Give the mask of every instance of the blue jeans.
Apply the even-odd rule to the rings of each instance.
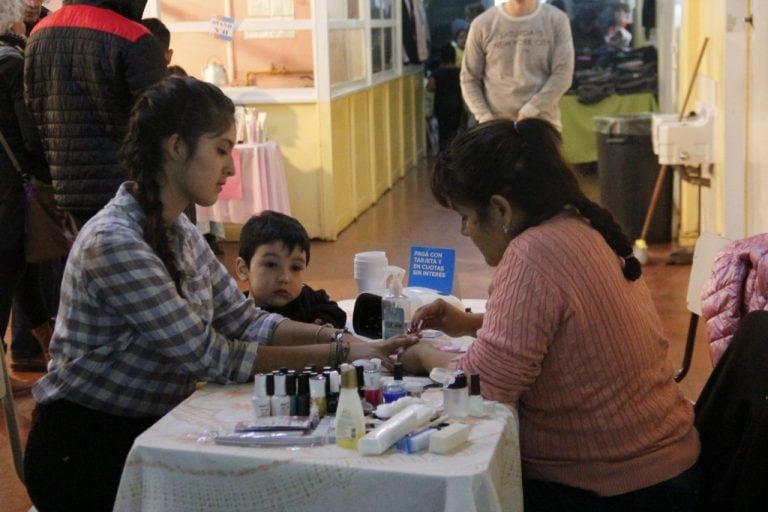
[[[700,473],[699,465],[695,463],[692,467],[672,479],[635,491],[615,496],[599,496],[593,492],[556,483],[529,479],[523,479],[524,507],[525,512],[553,512],[557,511],[580,512],[685,512],[694,511],[698,494]]]

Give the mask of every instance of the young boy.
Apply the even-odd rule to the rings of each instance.
[[[265,211],[250,218],[241,230],[239,255],[236,261],[236,271],[238,279],[249,282],[250,296],[259,307],[267,311],[278,313],[293,320],[321,325],[329,323],[338,328],[345,328],[347,314],[332,301],[324,290],[315,290],[303,283],[304,273],[310,259],[310,241],[306,230],[296,219],[276,211]]]

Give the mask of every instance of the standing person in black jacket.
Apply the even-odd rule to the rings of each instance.
[[[33,28],[39,21],[41,19],[47,16],[51,11],[42,5],[43,4],[48,2],[48,0],[24,0],[25,5],[24,12],[24,17],[25,35],[28,36]]]
[[[0,338],[5,337],[14,291],[17,291],[16,299],[24,315],[33,327],[31,346],[24,346],[20,343],[13,343],[12,366],[16,369],[18,355],[26,352],[46,355],[52,332],[49,320],[50,315],[43,300],[38,264],[26,264],[24,252],[25,224],[25,177],[20,174],[4,146],[0,146]],[[0,130],[10,150],[24,173],[45,182],[50,182],[50,177],[35,127],[24,104],[23,79],[24,26],[21,21],[24,4],[21,0],[5,0],[0,6],[0,113]],[[39,357],[38,372],[45,369],[43,357]]]
[[[27,45],[25,68],[25,83],[31,112],[39,130],[51,172],[58,205],[80,227],[112,198],[126,177],[117,160],[117,150],[124,136],[130,110],[135,100],[143,91],[166,76],[166,65],[162,49],[149,30],[139,23],[147,0],[64,0],[62,7],[39,22],[32,31]]]
[[[439,145],[440,151],[444,151],[448,145],[459,132],[464,120],[464,106],[461,93],[460,80],[460,68],[456,66],[456,52],[454,46],[449,43],[440,48],[440,66],[429,79],[427,89],[435,94],[434,99],[434,114],[438,121],[439,133]]]

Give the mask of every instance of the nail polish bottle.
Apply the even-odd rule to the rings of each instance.
[[[285,383],[286,389],[286,393],[289,399],[289,405],[290,415],[297,415],[297,374],[291,370],[287,373]]]
[[[340,399],[341,378],[338,370],[331,370],[327,376],[328,384],[326,397],[327,409],[328,414],[335,414],[337,410],[337,406]]]
[[[270,416],[270,398],[267,393],[266,374],[257,374],[254,378],[254,393],[252,397],[252,403],[254,411],[254,415],[256,418]]]
[[[285,387],[286,374],[276,373],[274,375],[274,393],[271,399],[271,408],[273,416],[290,416],[290,400],[286,394],[286,385]]]
[[[381,375],[380,364],[380,360],[372,358],[370,367],[364,371],[364,395],[367,402],[371,404],[375,409],[381,402],[380,379]]]
[[[401,362],[395,362],[393,371],[394,375],[394,380],[386,384],[385,384],[382,390],[382,395],[384,403],[391,403],[407,395],[403,380],[403,367]]]
[[[470,393],[468,407],[468,412],[470,416],[477,417],[481,417],[485,415],[483,400],[483,398],[480,393],[480,376],[476,373],[470,374]]]
[[[357,389],[358,395],[361,401],[361,404],[363,408],[364,414],[369,414],[373,411],[373,406],[365,399],[364,376],[365,366],[362,364],[352,364],[356,371]]]
[[[326,415],[327,411],[325,383],[325,379],[322,375],[318,375],[309,379],[311,405],[310,408],[310,415],[314,415],[317,414],[317,418],[320,419]]]
[[[296,414],[299,416],[310,416],[310,377],[308,373],[303,373],[299,376],[298,383],[298,388],[296,398]]]

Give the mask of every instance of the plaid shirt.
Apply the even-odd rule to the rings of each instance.
[[[243,295],[226,269],[213,254],[203,237],[183,214],[171,229],[171,247],[183,276],[179,294],[162,261],[143,239],[143,211],[124,183],[109,204],[84,226],[73,246],[65,270],[55,331],[50,347],[52,362],[50,370],[33,388],[34,396],[40,404],[66,399],[90,408],[117,415],[135,417],[163,415],[189,395],[200,380],[222,383],[247,381],[252,374],[259,344],[268,344],[276,327],[284,317],[262,311]]]

